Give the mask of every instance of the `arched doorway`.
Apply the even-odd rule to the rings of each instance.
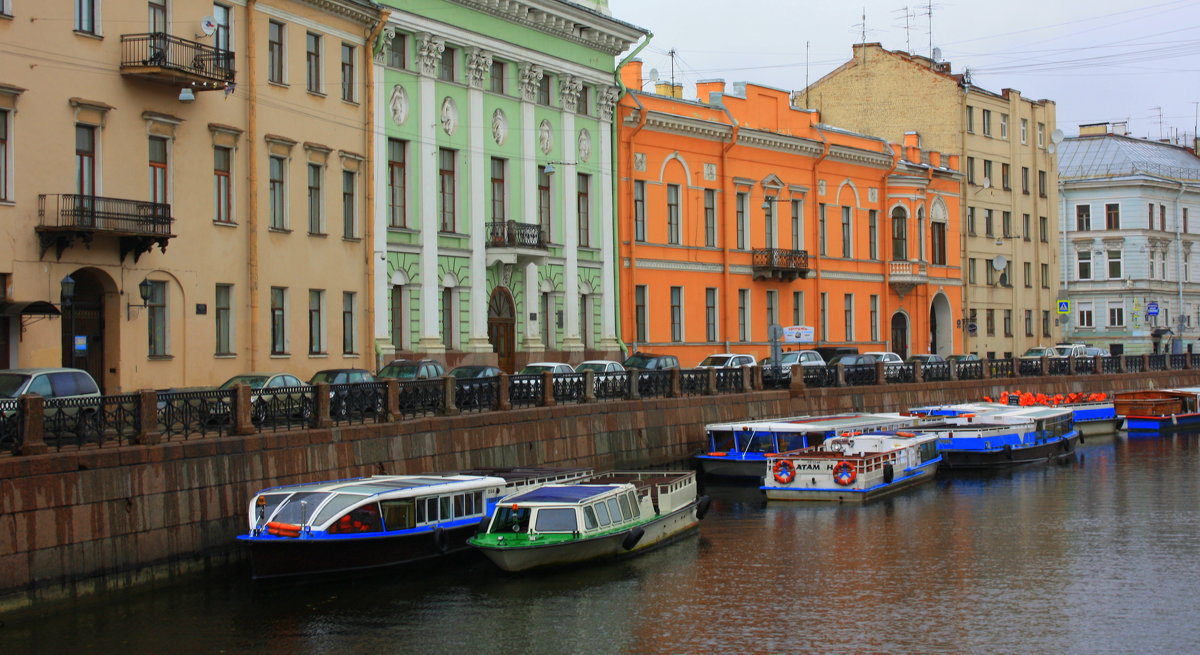
[[[507,372],[513,372],[514,366],[515,336],[515,304],[509,290],[503,287],[496,287],[491,294],[488,310],[488,338],[498,358],[498,366]]]
[[[951,308],[947,298],[943,293],[937,293],[934,298],[930,310],[930,352],[944,357],[953,353],[953,340]]]
[[[892,316],[891,325],[891,350],[903,359],[907,359],[909,355],[908,324],[908,318],[902,313],[898,312]]]
[[[69,299],[63,298],[61,325],[62,366],[83,369],[90,373],[103,390],[105,386],[105,309],[104,300],[106,279],[101,278],[104,274],[94,269],[80,269],[69,274],[75,283],[73,296]]]

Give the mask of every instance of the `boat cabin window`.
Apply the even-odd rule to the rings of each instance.
[[[473,493],[458,494],[454,496],[454,502],[455,516],[460,517],[483,514],[484,510],[482,499],[482,492],[471,492]]]
[[[366,498],[364,495],[358,494],[335,493],[324,505],[320,512],[312,522],[312,525],[322,525],[342,513],[351,506],[362,501]],[[310,503],[310,508],[314,507]]]
[[[773,433],[769,432],[746,431],[736,434],[737,448],[738,452],[757,453],[775,452],[774,444]]]
[[[527,532],[531,513],[530,508],[513,508],[509,506],[497,506],[494,516],[489,529],[490,533],[501,533],[505,532],[518,533]]]
[[[807,445],[805,435],[801,433],[780,433],[776,435],[778,444],[777,448],[777,452],[781,452],[800,449]]]
[[[440,506],[440,520],[449,520],[454,517],[453,510],[453,498],[450,496],[443,496],[438,499]]]
[[[920,460],[922,463],[930,461],[938,457],[937,443],[933,440],[924,442],[919,445]]]
[[[592,507],[588,506],[583,508],[584,521],[585,529],[592,530],[598,527],[598,523],[595,512]]]
[[[611,522],[607,506],[604,502],[599,502],[592,506],[595,510],[601,527],[610,525]]]
[[[578,530],[577,516],[574,508],[544,508],[538,510],[535,525],[537,532],[574,532]]]
[[[633,518],[633,512],[630,505],[629,494],[622,494],[619,498],[620,508],[625,520],[629,520]]]
[[[256,513],[255,515],[258,522],[264,524],[269,521],[279,506],[289,495],[288,493],[274,493],[270,494],[264,494],[259,497],[265,501],[263,505],[258,505],[258,499],[255,500]]]
[[[314,514],[319,505],[327,499],[330,494],[326,492],[299,492],[291,495],[268,520],[299,525],[305,524]]]
[[[415,524],[415,502],[411,499],[381,501],[381,505],[384,526],[387,531],[394,531],[413,528]]]
[[[716,451],[729,451],[735,449],[734,436],[732,430],[723,430],[721,431],[713,431],[709,433],[711,450]]]
[[[611,516],[615,522],[622,520],[626,520],[630,517],[623,514],[618,502],[617,498],[609,498],[607,502]]]
[[[626,493],[625,496],[630,504],[631,508],[631,516],[634,518],[640,518],[640,507],[635,493],[631,491]]]
[[[328,533],[339,534],[367,532],[378,532],[383,530],[379,506],[375,502],[354,509],[342,516],[329,527]]]
[[[426,497],[417,499],[417,510],[416,521],[418,524],[434,522],[451,518],[448,516],[443,516],[439,509],[440,505],[440,501],[439,497]]]

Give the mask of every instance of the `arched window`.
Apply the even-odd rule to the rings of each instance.
[[[896,207],[892,212],[892,229],[893,261],[908,261],[907,244],[907,214],[903,207]]]

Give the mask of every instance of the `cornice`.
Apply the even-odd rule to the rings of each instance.
[[[636,269],[715,273],[723,272],[722,264],[707,264],[696,262],[687,262],[668,260],[658,260],[638,258]],[[631,268],[631,262],[629,258],[623,258],[622,267]],[[735,267],[730,266],[731,273]]]
[[[533,29],[564,40],[602,51],[612,56],[619,55],[646,34],[642,29],[568,3],[549,0],[448,0],[454,3],[482,13],[493,15],[512,23]]]
[[[651,110],[647,112],[645,128],[655,132],[687,136],[716,141],[727,141],[732,133],[732,127],[726,124],[680,116],[673,114]]]
[[[364,25],[372,25],[380,19],[380,9],[351,0],[295,0],[296,2],[310,6]]]
[[[739,132],[738,144],[742,145],[816,157],[821,155],[824,150],[823,145],[818,141],[752,129],[744,129]]]
[[[893,161],[890,154],[865,150],[838,145],[831,145],[829,151],[829,159],[862,164],[885,168],[891,168]]]

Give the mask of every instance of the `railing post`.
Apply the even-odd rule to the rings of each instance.
[[[1103,358],[1099,355],[1093,355],[1093,374],[1099,374],[1103,373]]]
[[[246,435],[253,434],[256,430],[251,419],[251,390],[249,386],[244,384],[235,384],[230,413],[232,419],[231,434],[236,435]]]
[[[676,398],[681,396],[681,370],[678,368],[672,368],[670,371],[670,381],[668,393],[668,397]]]
[[[583,374],[584,376],[584,386],[583,403],[592,403],[596,402],[595,385],[595,371],[591,370],[585,370]]]
[[[319,429],[329,428],[332,424],[331,413],[331,406],[330,385],[324,382],[313,385],[314,401],[314,410],[313,423],[312,427]]]
[[[884,385],[888,383],[886,376],[886,363],[881,361],[875,361],[876,385]]]
[[[498,403],[497,407],[498,411],[508,411],[512,409],[510,394],[510,380],[508,374],[502,372],[498,378]]]
[[[44,398],[36,394],[26,394],[18,397],[19,419],[21,423],[19,433],[22,437],[18,455],[39,455],[49,452],[49,447],[44,441]]]
[[[789,388],[789,395],[793,397],[797,396],[801,390],[806,388],[804,377],[804,366],[800,364],[791,364],[791,374]]]
[[[845,375],[845,365],[840,362],[835,364],[836,370],[836,386],[841,387],[846,386]]]
[[[554,395],[553,373],[544,370],[542,374],[543,382],[543,391],[542,406],[554,406],[556,403]]]
[[[914,382],[919,383],[924,383],[924,369],[922,361],[918,359],[913,361]]]
[[[1040,375],[1044,376],[1048,375],[1049,369],[1049,357],[1043,355],[1040,359]]]
[[[752,382],[754,390],[760,390],[765,389],[765,382],[763,378],[763,368],[760,364],[752,367]]]
[[[1141,372],[1144,373],[1148,372],[1150,370],[1149,361],[1149,354],[1144,353],[1140,355],[1141,361]]]
[[[717,371],[713,368],[707,368],[709,369],[704,369],[706,374],[706,382],[705,395],[717,395]]]
[[[981,375],[982,379],[991,379],[991,369],[992,359],[985,359],[981,358]]]
[[[456,382],[457,378],[448,375],[442,377],[444,401],[443,415],[452,416],[457,415],[461,412],[457,406],[457,400],[456,396],[457,388]]]
[[[1076,356],[1072,354],[1068,356],[1068,374],[1072,376],[1076,375]]]
[[[1192,361],[1192,353],[1187,351],[1184,355],[1184,368],[1189,370],[1193,368]]]
[[[639,375],[640,369],[632,368],[628,370],[629,387],[628,385],[628,400],[635,400],[640,399],[639,384]]]
[[[741,369],[741,388],[743,393],[744,393],[754,390],[751,367],[744,365],[740,367]]]
[[[133,443],[141,445],[152,445],[161,443],[163,435],[158,429],[158,421],[157,408],[158,394],[152,390],[141,390],[138,394],[138,403],[137,410],[139,419],[137,432],[134,436]]]
[[[402,414],[399,401],[399,380],[395,378],[385,378],[385,420],[388,422],[395,422],[401,419]]]
[[[1125,362],[1125,355],[1117,355],[1117,372],[1124,374],[1127,370]]]
[[[957,381],[959,378],[958,367],[958,363],[951,360],[947,360],[949,369],[949,379],[952,381]]]

